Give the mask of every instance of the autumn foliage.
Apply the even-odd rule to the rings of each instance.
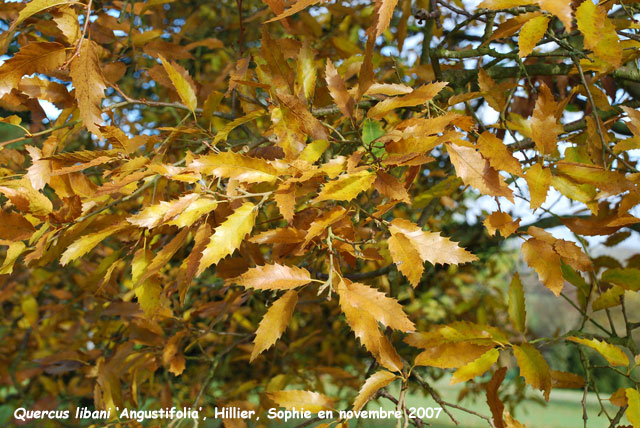
[[[484,412],[469,411],[490,427],[519,427],[517,405],[528,396],[549,400],[555,387],[596,392],[592,358],[625,383],[616,393],[597,396],[618,406],[606,415],[611,426],[640,426],[640,394],[634,369],[640,358],[626,304],[640,288],[640,255],[596,257],[589,248],[595,237],[605,237],[609,247],[638,240],[640,189],[637,151],[640,147],[639,3],[629,1],[493,0],[378,0],[374,2],[299,0],[173,1],[34,0],[1,4],[0,141],[0,304],[0,398],[10,405],[69,410],[81,405],[98,409],[184,407],[233,405],[263,414],[268,408],[363,409],[370,400],[388,401],[404,412],[406,394],[424,394],[448,416],[456,404],[443,399],[435,383],[444,377],[487,404]],[[542,338],[529,331],[525,287],[515,268],[519,255],[559,305],[569,303],[581,321]],[[580,369],[560,371],[548,363],[547,352],[558,346],[569,346],[581,355]],[[404,423],[422,427],[427,422],[404,414]],[[138,422],[113,419],[112,426],[135,426]],[[611,313],[623,314],[622,328],[613,322]],[[225,426],[242,426],[246,421],[226,419]]]

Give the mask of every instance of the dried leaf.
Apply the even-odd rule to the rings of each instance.
[[[399,376],[385,370],[380,370],[369,377],[365,382],[359,392],[353,404],[353,411],[356,412],[361,410],[366,404],[377,392],[379,390],[390,384],[394,380]]]
[[[98,45],[90,40],[82,43],[78,56],[74,58],[70,65],[70,73],[75,90],[75,96],[77,101],[81,119],[88,130],[98,136],[102,136],[98,126],[102,121],[102,115],[101,104],[106,86],[102,73],[100,61],[98,55]]]
[[[438,94],[449,83],[445,82],[434,82],[415,89],[409,94],[398,97],[392,97],[378,103],[368,111],[367,116],[373,119],[381,119],[389,112],[395,109],[405,107],[411,107],[426,103]]]
[[[0,98],[11,92],[13,88],[17,88],[22,76],[38,73],[46,74],[51,73],[64,63],[66,56],[66,50],[64,45],[53,42],[34,42],[21,47],[21,49],[12,57],[6,60],[0,67]]]
[[[540,40],[544,37],[549,21],[549,17],[543,15],[534,18],[526,22],[522,27],[518,41],[519,48],[519,52],[518,56],[521,58],[525,57],[531,54],[534,48]]]
[[[529,120],[531,131],[531,137],[540,153],[544,155],[552,155],[556,149],[558,135],[564,131],[556,117],[558,106],[549,88],[546,84],[541,84],[532,117]]]
[[[185,70],[175,63],[171,63],[165,59],[162,55],[159,55],[162,64],[184,105],[188,107],[193,113],[197,107],[197,99],[195,89],[189,81],[184,77],[184,73],[188,75]]]
[[[323,394],[309,391],[297,390],[288,390],[284,391],[266,392],[267,397],[281,407],[292,410],[295,409],[299,410],[303,408],[313,413],[317,413],[324,410],[332,410],[334,406],[334,402],[330,398]]]

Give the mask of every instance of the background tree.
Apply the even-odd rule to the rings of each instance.
[[[547,400],[554,387],[584,388],[584,426],[587,391],[598,391],[597,377],[604,373],[618,380],[610,400],[620,411],[608,412],[599,393],[598,399],[611,427],[640,424],[635,323],[626,306],[640,288],[640,255],[592,257],[588,237],[605,236],[609,247],[637,238],[639,220],[633,213],[640,200],[636,150],[640,148],[638,3],[622,1],[486,0],[479,4],[457,0],[351,2],[285,1],[101,1],[36,0],[1,4],[3,64],[0,68],[0,106],[2,110],[0,243],[6,251],[0,273],[1,328],[0,393],[8,407],[73,408],[86,405],[101,409],[183,407],[234,405],[263,413],[270,407],[361,410],[371,399],[391,400],[404,415],[399,424],[425,425],[407,412],[406,395],[419,391],[432,397],[453,420],[452,409],[468,411],[493,428],[523,426],[511,416],[525,397],[538,395]],[[552,293],[559,308],[568,301],[580,319],[541,338],[529,330],[522,281],[515,273],[518,252]],[[433,383],[452,372],[451,383],[466,383],[463,394],[486,394],[487,410],[479,413],[444,400]],[[561,372],[546,362],[557,348],[568,345],[577,353],[580,366]],[[574,238],[552,233],[546,230],[562,225]],[[519,367],[518,375],[504,380],[509,367]],[[551,190],[561,203],[546,200]],[[227,427],[245,422],[225,419]]]

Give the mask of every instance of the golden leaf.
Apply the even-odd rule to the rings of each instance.
[[[399,233],[392,236],[388,239],[389,250],[392,258],[398,269],[409,281],[414,288],[418,285],[424,271],[423,261],[417,249],[405,235]]]
[[[311,49],[309,40],[305,38],[299,52],[297,62],[297,81],[298,87],[302,92],[307,100],[311,103],[315,90],[317,75],[317,70],[316,57],[312,49]]]
[[[491,167],[497,170],[502,170],[518,176],[522,176],[522,170],[519,162],[510,152],[501,140],[491,133],[486,131],[479,136],[477,143],[478,148],[483,157],[488,160]]]
[[[540,207],[545,202],[549,188],[551,184],[552,175],[550,170],[548,168],[544,168],[541,163],[537,163],[530,167],[525,174],[525,179],[529,188],[530,195],[530,207],[534,210]]]
[[[356,309],[367,313],[385,326],[405,332],[410,332],[415,330],[415,326],[409,319],[405,313],[402,306],[395,299],[388,297],[383,293],[376,289],[360,283],[352,283],[348,280],[344,279],[340,284],[339,289],[340,298]]]
[[[475,261],[477,257],[460,247],[454,242],[445,237],[443,237],[438,233],[424,231],[417,225],[405,219],[394,219],[389,228],[392,236],[399,234],[403,235],[413,246],[418,252],[422,261],[427,261],[433,264],[460,264]]]
[[[520,345],[513,345],[513,351],[520,369],[520,375],[524,378],[526,383],[537,389],[543,391],[546,400],[548,401],[551,388],[551,376],[549,366],[540,353],[535,347],[527,343]]]
[[[374,395],[378,390],[386,386],[399,376],[385,370],[380,370],[369,377],[362,386],[353,404],[353,410],[356,412],[361,410],[364,406]]]
[[[506,238],[514,233],[519,227],[520,219],[514,221],[510,215],[506,213],[500,211],[496,211],[486,218],[483,222],[484,225],[491,236],[495,235],[496,230],[500,231],[501,236]]]
[[[197,99],[195,89],[192,85],[184,76],[189,74],[178,65],[174,63],[170,63],[161,55],[158,56],[161,61],[163,66],[183,103],[193,112],[194,112],[197,107]]]
[[[298,295],[294,290],[289,290],[273,303],[259,324],[254,341],[254,347],[249,361],[252,362],[257,356],[270,347],[278,340],[286,329],[298,300]]]
[[[451,386],[457,383],[468,381],[479,375],[483,374],[498,360],[499,354],[499,349],[493,348],[482,355],[473,361],[457,369],[454,373],[450,381]]]
[[[567,338],[567,340],[592,348],[602,355],[611,366],[629,366],[629,360],[624,351],[615,345],[596,339],[586,339],[572,336]]]
[[[238,277],[230,279],[226,282],[241,285],[247,288],[252,288],[264,290],[289,290],[306,284],[312,281],[310,274],[306,269],[293,266],[287,266],[275,263],[270,265],[259,266],[250,269],[245,273]]]
[[[415,359],[415,365],[428,366],[442,368],[459,368],[478,358],[493,348],[493,345],[477,345],[465,342],[447,343],[437,345],[429,348],[418,355]]]
[[[546,84],[541,84],[532,117],[529,120],[531,131],[531,137],[540,153],[544,155],[552,155],[556,149],[558,135],[563,132],[563,128],[558,122],[556,115],[558,107],[553,95]]]
[[[102,73],[100,61],[98,55],[98,45],[91,40],[86,40],[81,46],[78,56],[74,58],[70,65],[70,73],[75,90],[75,96],[77,101],[81,119],[86,128],[97,136],[102,136],[97,124],[102,123],[101,110],[101,104],[106,86]]]
[[[564,279],[562,275],[561,258],[554,250],[552,245],[548,243],[535,238],[531,238],[522,244],[522,256],[526,263],[535,270],[539,277],[541,282],[557,296],[560,294],[564,285]]]
[[[0,193],[2,193],[19,209],[24,212],[30,213],[36,216],[45,216],[53,211],[53,206],[50,200],[42,193],[34,189],[30,181],[26,177],[20,180],[0,181]]]
[[[221,224],[216,228],[206,248],[204,249],[196,275],[199,275],[208,267],[219,262],[223,258],[233,253],[242,243],[246,235],[250,233],[253,228],[257,212],[256,206],[249,202],[245,202],[242,206],[238,208]]]
[[[403,365],[402,360],[385,335],[380,330],[378,326],[378,321],[365,309],[359,308],[351,304],[348,297],[344,298],[342,295],[346,290],[346,285],[344,281],[341,281],[338,287],[338,291],[340,306],[346,318],[347,322],[357,337],[369,352],[375,357],[379,364],[388,369],[395,372],[401,372]],[[348,295],[352,296],[352,292]]]
[[[225,151],[218,153],[214,153],[196,158],[189,164],[189,168],[202,173],[224,178],[232,178],[239,181],[247,183],[253,183],[264,182],[273,183],[277,179],[278,171],[269,161],[259,158],[255,158],[229,151]]]
[[[549,22],[549,17],[543,15],[534,18],[528,21],[523,25],[518,39],[519,51],[518,56],[522,58],[530,55],[537,44],[544,36]]]
[[[324,186],[314,201],[317,202],[328,200],[345,201],[349,201],[357,197],[359,193],[369,190],[376,178],[376,173],[365,170],[350,174],[348,173],[341,176],[336,180],[330,181]]]
[[[415,89],[409,94],[398,97],[392,97],[378,103],[368,111],[367,116],[374,119],[381,119],[389,112],[395,109],[405,107],[411,107],[423,104],[425,104],[438,94],[449,83],[445,82],[434,82]]]
[[[307,7],[318,3],[324,0],[296,0],[294,4],[288,9],[271,19],[264,22],[265,24],[283,19],[303,10]]]
[[[621,66],[623,53],[614,24],[607,16],[607,9],[601,6],[597,6],[592,2],[585,1],[580,4],[575,13],[578,28],[584,36],[584,44],[586,48],[593,50],[596,55],[606,61],[613,70]]]
[[[0,267],[0,275],[11,274],[13,270],[14,265],[18,258],[24,251],[26,249],[26,245],[21,241],[19,241],[10,243],[6,253],[5,259],[3,263]]]
[[[626,388],[625,393],[628,405],[627,409],[625,412],[628,420],[632,423],[633,427],[637,427],[640,426],[640,393],[636,389],[632,388]]]
[[[348,117],[353,117],[354,100],[347,91],[345,83],[333,64],[330,59],[327,59],[325,72],[325,76],[330,94],[343,114]]]
[[[504,196],[513,203],[513,193],[499,173],[475,150],[471,148],[448,143],[446,144],[449,155],[458,176],[462,179],[464,183],[477,189],[482,193],[492,196]]]
[[[30,17],[45,10],[56,6],[65,5],[70,5],[77,4],[77,2],[70,0],[32,0],[22,9],[20,11],[16,20],[12,24],[9,31],[13,31],[16,27]]]
[[[22,76],[37,73],[47,74],[54,71],[65,62],[66,54],[66,50],[64,45],[53,42],[40,42],[38,43],[30,43],[24,46],[12,57],[6,60],[0,67],[0,98],[12,91],[12,89],[17,88]]]
[[[89,252],[103,240],[108,237],[120,231],[126,227],[126,225],[118,224],[84,236],[76,240],[65,250],[60,259],[60,264],[63,266]]]
[[[35,231],[35,229],[31,223],[21,215],[19,213],[2,210],[0,212],[0,240],[5,240],[14,241],[28,239]]]
[[[375,2],[379,5],[377,13],[378,13],[378,17],[376,29],[376,36],[379,37],[388,27],[390,22],[393,15],[394,10],[397,4],[398,0],[380,0],[379,2]]]

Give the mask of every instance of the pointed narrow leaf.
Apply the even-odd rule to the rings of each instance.
[[[398,377],[398,376],[385,370],[380,370],[369,377],[365,382],[359,392],[353,404],[353,408],[354,412],[360,411],[364,406],[374,395],[377,391],[386,386]]]
[[[256,336],[254,340],[254,347],[250,359],[250,363],[261,353],[273,345],[281,336],[286,329],[294,310],[296,304],[298,300],[298,296],[295,291],[290,290],[272,304],[262,319],[256,332]]]
[[[519,49],[519,57],[522,58],[530,55],[537,44],[544,36],[549,22],[549,17],[543,15],[534,18],[528,21],[523,25],[518,39]]]
[[[418,285],[424,271],[423,261],[417,249],[405,235],[399,233],[392,236],[388,240],[389,250],[392,258],[398,269],[409,281],[414,288]]]
[[[450,382],[451,385],[458,383],[467,381],[486,372],[498,360],[499,354],[499,349],[493,348],[475,360],[459,368],[453,375]]]
[[[265,290],[289,290],[306,284],[312,281],[310,274],[306,269],[293,266],[287,266],[279,264],[272,264],[252,268],[240,276],[229,280],[228,283],[233,283],[241,285],[247,288],[251,288]]]
[[[194,112],[197,107],[197,98],[195,92],[195,90],[189,81],[180,73],[177,64],[173,64],[168,61],[161,55],[159,55],[162,64],[178,94],[183,103],[193,112]]]
[[[322,189],[315,201],[318,202],[326,200],[349,201],[357,197],[359,193],[369,190],[376,179],[375,173],[366,170],[351,174],[345,174],[341,176],[336,180],[328,182]]]
[[[519,332],[524,333],[526,326],[526,311],[523,288],[518,272],[513,277],[509,287],[508,296],[509,294],[508,310],[509,316],[513,325]]]
[[[196,275],[199,275],[208,267],[219,262],[223,258],[233,253],[242,243],[246,235],[250,233],[253,228],[257,212],[254,204],[247,202],[238,208],[221,224],[215,230],[207,247],[204,249]]]
[[[596,339],[589,339],[574,337],[568,337],[567,340],[578,343],[591,348],[595,350],[605,358],[610,365],[615,366],[629,366],[629,360],[624,351],[615,345]]]

